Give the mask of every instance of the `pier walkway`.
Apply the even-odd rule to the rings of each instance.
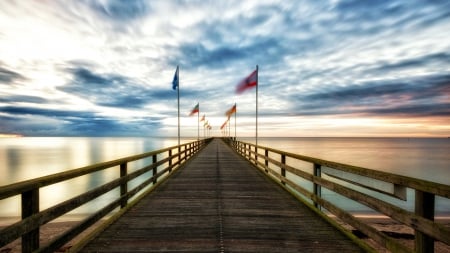
[[[215,139],[183,168],[175,171],[173,175],[90,242],[83,248],[81,252],[284,252],[361,252],[362,250],[347,237],[308,208],[236,153],[220,139]]]

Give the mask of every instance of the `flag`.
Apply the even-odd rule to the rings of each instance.
[[[236,93],[239,94],[250,88],[255,87],[257,84],[257,70],[254,70],[249,76],[244,79],[239,83],[238,84],[236,88]]]
[[[226,125],[228,122],[228,118],[222,125],[220,129],[223,129]]]
[[[203,115],[201,119],[200,120],[200,121],[204,121],[205,119],[205,115]]]
[[[176,90],[179,85],[179,67],[177,66],[176,70],[172,83],[173,87],[172,85],[173,90]]]
[[[190,114],[188,115],[190,116],[194,115],[194,114],[199,112],[199,102],[192,110]]]
[[[236,103],[234,106],[225,113],[225,115],[229,117],[234,113],[236,113]]]

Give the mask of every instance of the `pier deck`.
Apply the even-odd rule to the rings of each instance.
[[[215,139],[183,168],[174,172],[170,179],[164,182],[82,249],[83,252],[232,252],[362,252],[360,248],[339,231],[329,224],[250,164],[219,139]]]

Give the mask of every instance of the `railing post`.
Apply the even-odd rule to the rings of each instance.
[[[314,163],[314,166],[313,170],[314,176],[321,177],[321,165],[319,164]],[[314,189],[313,190],[315,196],[321,197],[321,185],[314,183],[313,185]],[[314,206],[319,209],[321,209],[320,205],[319,205],[315,202],[314,201]]]
[[[126,176],[127,176],[127,162],[120,164],[120,177],[122,178]],[[121,197],[127,194],[128,191],[127,186],[128,182],[123,182],[120,187],[120,195]],[[126,199],[121,202],[121,208],[125,208],[128,202],[128,200]]]
[[[157,177],[156,179],[157,171],[157,167],[154,167],[152,171],[153,171],[154,181],[153,179],[153,184],[156,184],[157,182]],[[157,162],[157,156],[156,154],[152,156],[152,160],[153,164],[156,164]]]
[[[181,164],[181,145],[179,145],[178,148],[178,166],[182,165]]]
[[[434,221],[435,201],[435,195],[427,192],[424,192],[419,190],[415,190],[415,211],[416,215],[423,217],[430,220]],[[423,253],[434,252],[434,239],[431,237],[415,229],[415,251],[419,253]]]
[[[171,149],[167,152],[169,152],[169,161],[168,162],[169,166],[168,164],[169,168],[169,174],[172,170],[172,167],[171,169],[172,165],[172,157],[171,159],[172,154],[172,150]]]
[[[269,152],[266,148],[265,150],[265,172],[268,173],[268,158]]]
[[[36,188],[22,193],[21,197],[22,215],[22,220],[30,216],[39,212],[39,188]],[[22,252],[27,253],[32,252],[39,248],[39,227],[27,233],[22,235]]]
[[[282,162],[281,171],[281,176],[285,178],[286,176],[286,171],[284,166],[286,165],[286,157],[283,153],[281,156],[281,164]],[[281,181],[281,182],[284,186],[286,183],[282,180]]]
[[[255,165],[258,165],[257,161],[258,159],[258,148],[255,144]]]

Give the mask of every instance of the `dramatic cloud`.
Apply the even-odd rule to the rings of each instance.
[[[234,93],[235,85],[259,65],[259,111],[261,136],[274,134],[295,135],[303,128],[314,129],[314,135],[348,135],[355,131],[363,135],[364,129],[369,129],[366,135],[391,135],[390,127],[397,133],[404,122],[427,122],[405,130],[401,135],[446,136],[450,135],[450,35],[444,32],[450,30],[450,3],[446,1],[399,0],[387,1],[332,0],[326,1],[277,1],[273,0],[251,1],[173,1],[121,0],[41,1],[34,0],[25,2],[5,1],[0,3],[0,116],[0,132],[11,132],[29,135],[161,135],[176,135],[177,93],[170,88],[176,65],[180,66],[180,105],[184,136],[196,135],[196,119],[186,116],[196,103],[200,103],[201,114],[206,114],[214,128],[213,134],[220,134],[219,128],[225,119],[224,112],[237,102],[241,135],[254,135],[255,94],[253,90],[239,96]],[[371,122],[372,126],[359,128],[355,122]],[[349,133],[341,133],[332,129],[347,129]]]
[[[10,70],[0,67],[0,83],[5,83],[7,84],[12,83],[16,80],[20,80],[25,78],[20,74]]]

